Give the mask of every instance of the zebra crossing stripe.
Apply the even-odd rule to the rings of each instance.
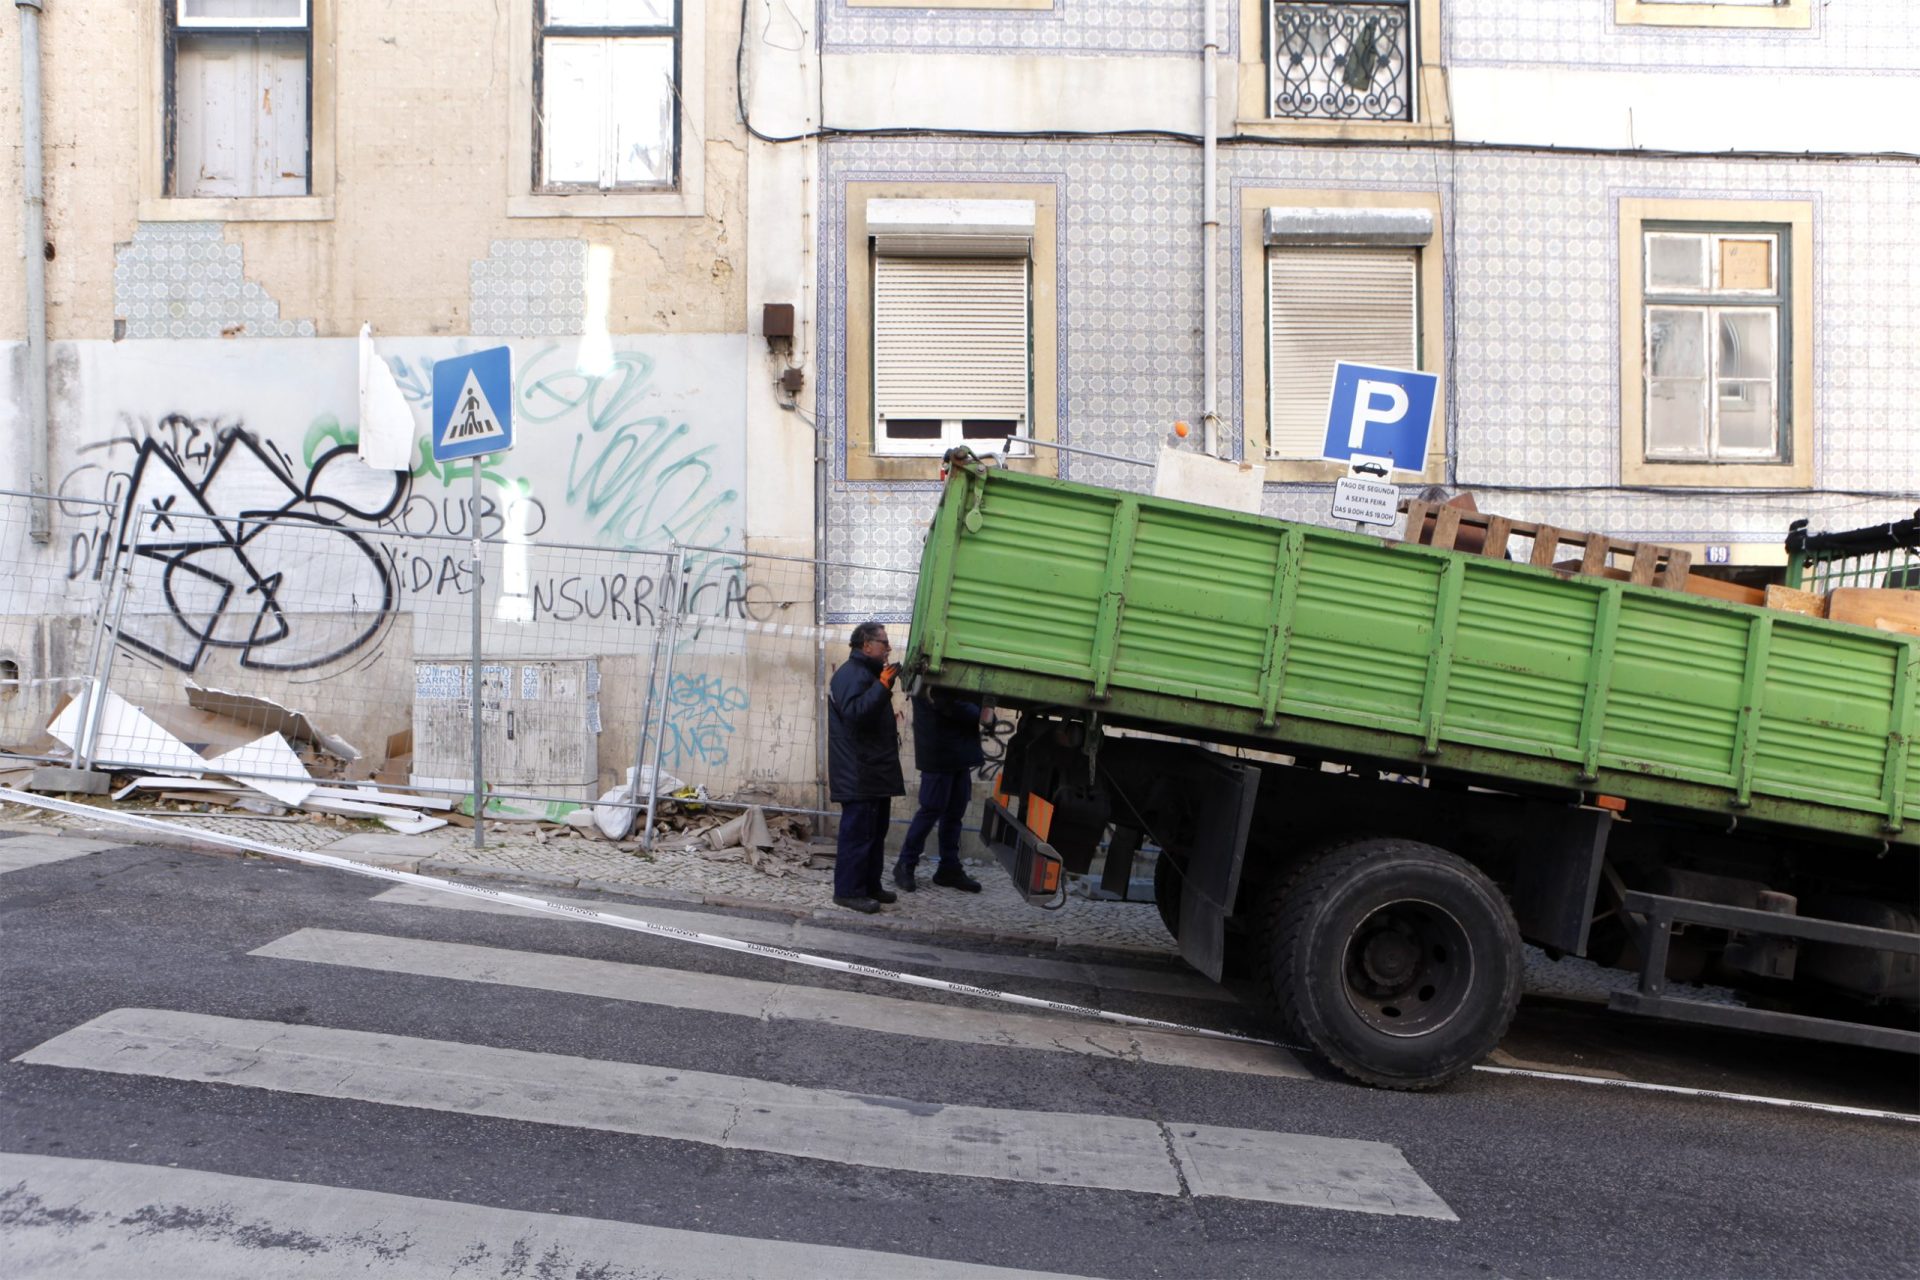
[[[811,1023],[984,1046],[1020,1048],[1279,1078],[1312,1079],[1296,1059],[1279,1051],[1151,1031],[1097,1027],[1069,1034],[1053,1016],[927,1003],[870,994],[569,956],[375,934],[304,928],[251,951],[256,956],[591,996],[773,1021]]]
[[[642,917],[621,915],[555,900],[390,868],[314,851],[295,849],[223,833],[192,829],[194,841],[483,900],[688,943],[904,985],[1127,1026],[1277,1048],[1273,1041],[912,974],[653,922]],[[182,828],[157,819],[83,806],[49,797],[0,787],[0,800],[178,837]]]
[[[470,1280],[507,1275],[634,1276],[636,1261],[656,1280],[760,1280],[771,1275],[799,1280],[1037,1280],[1058,1274],[1005,1269],[902,1254],[683,1230],[338,1187],[102,1160],[0,1153],[0,1274],[83,1280],[122,1280],[130,1274],[244,1280],[262,1276],[352,1276],[375,1280],[409,1280],[425,1275]]]
[[[113,848],[124,847],[124,843],[59,836],[25,835],[0,840],[0,874],[41,866]]]
[[[1390,1144],[1110,1115],[1032,1111],[947,1104],[792,1085],[746,1077],[446,1041],[165,1010],[127,1008],[110,1011],[16,1057],[20,1063],[233,1086],[610,1132],[905,1172],[1179,1197],[1188,1195],[1450,1221],[1457,1217]]]

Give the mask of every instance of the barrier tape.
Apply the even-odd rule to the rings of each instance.
[[[196,840],[228,848],[491,901],[717,949],[766,957],[807,967],[1126,1026],[1271,1048],[1307,1052],[1275,1041],[1088,1007],[902,972],[674,927],[528,895],[385,867],[328,854],[288,848],[259,841],[68,802],[0,787],[0,801],[177,836],[188,829]],[[1767,1106],[1852,1117],[1920,1124],[1919,1114],[1620,1079],[1481,1064],[1472,1070],[1489,1074]]]

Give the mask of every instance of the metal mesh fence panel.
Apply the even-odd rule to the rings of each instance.
[[[825,586],[821,574],[856,573],[876,579],[875,596],[887,611],[910,612],[916,576],[907,572],[709,548],[681,547],[682,608],[662,657],[658,678],[660,698],[650,736],[649,760],[674,781],[700,788],[725,807],[752,804],[817,813],[826,809],[823,724],[825,682],[847,655],[847,627],[815,625],[817,590]],[[904,626],[895,644],[904,648]]]
[[[91,699],[91,679],[105,641],[103,615],[118,527],[117,510],[112,503],[75,499],[57,499],[0,489],[0,564],[6,567],[0,584],[0,761],[23,765],[66,758],[69,751],[48,734],[47,726],[65,701]],[[37,506],[50,532],[47,540],[34,542],[31,524]]]
[[[103,707],[117,719],[102,729],[100,761],[121,768],[182,772],[178,743],[208,760],[211,771],[297,804],[300,784],[318,782],[325,802],[349,801],[337,784],[436,798],[470,813],[475,775],[472,688],[476,640],[481,678],[479,741],[489,819],[557,818],[624,781],[635,762],[649,672],[668,593],[668,555],[495,537],[483,542],[278,515],[253,519],[141,510],[125,539],[120,597],[109,604],[118,641]],[[477,596],[473,558],[477,548],[481,563]]]

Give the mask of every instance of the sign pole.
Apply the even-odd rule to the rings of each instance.
[[[471,467],[469,510],[471,603],[470,710],[472,739],[473,845],[484,849],[486,788],[484,777],[483,710],[484,541],[482,535],[482,466],[488,453],[509,451],[514,446],[511,348],[503,346],[435,361],[432,370],[432,457],[438,464],[462,460]]]
[[[473,783],[474,849],[484,849],[484,801],[482,694],[483,599],[483,545],[481,535],[481,468],[485,455],[477,455],[468,459],[471,468],[470,525],[470,559],[472,590],[471,715],[473,767]]]

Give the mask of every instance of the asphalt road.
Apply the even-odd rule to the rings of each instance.
[[[573,922],[483,910],[341,873],[247,859],[30,836],[0,841],[0,1271],[15,1276],[986,1276],[1008,1271],[1100,1276],[1735,1276],[1920,1274],[1920,1125],[1482,1072],[1432,1095],[1393,1094],[1348,1086],[1305,1057],[1177,1036],[1158,1037]],[[1919,1105],[1912,1059],[1631,1023],[1570,1003],[1527,1004],[1501,1061],[1912,1112]],[[913,945],[927,974],[1179,1021],[1255,1030],[1235,1003],[1198,997],[1174,969],[1062,972],[1058,954]],[[789,919],[710,912],[711,932],[792,931]],[[870,961],[900,939],[850,932],[841,955]]]

